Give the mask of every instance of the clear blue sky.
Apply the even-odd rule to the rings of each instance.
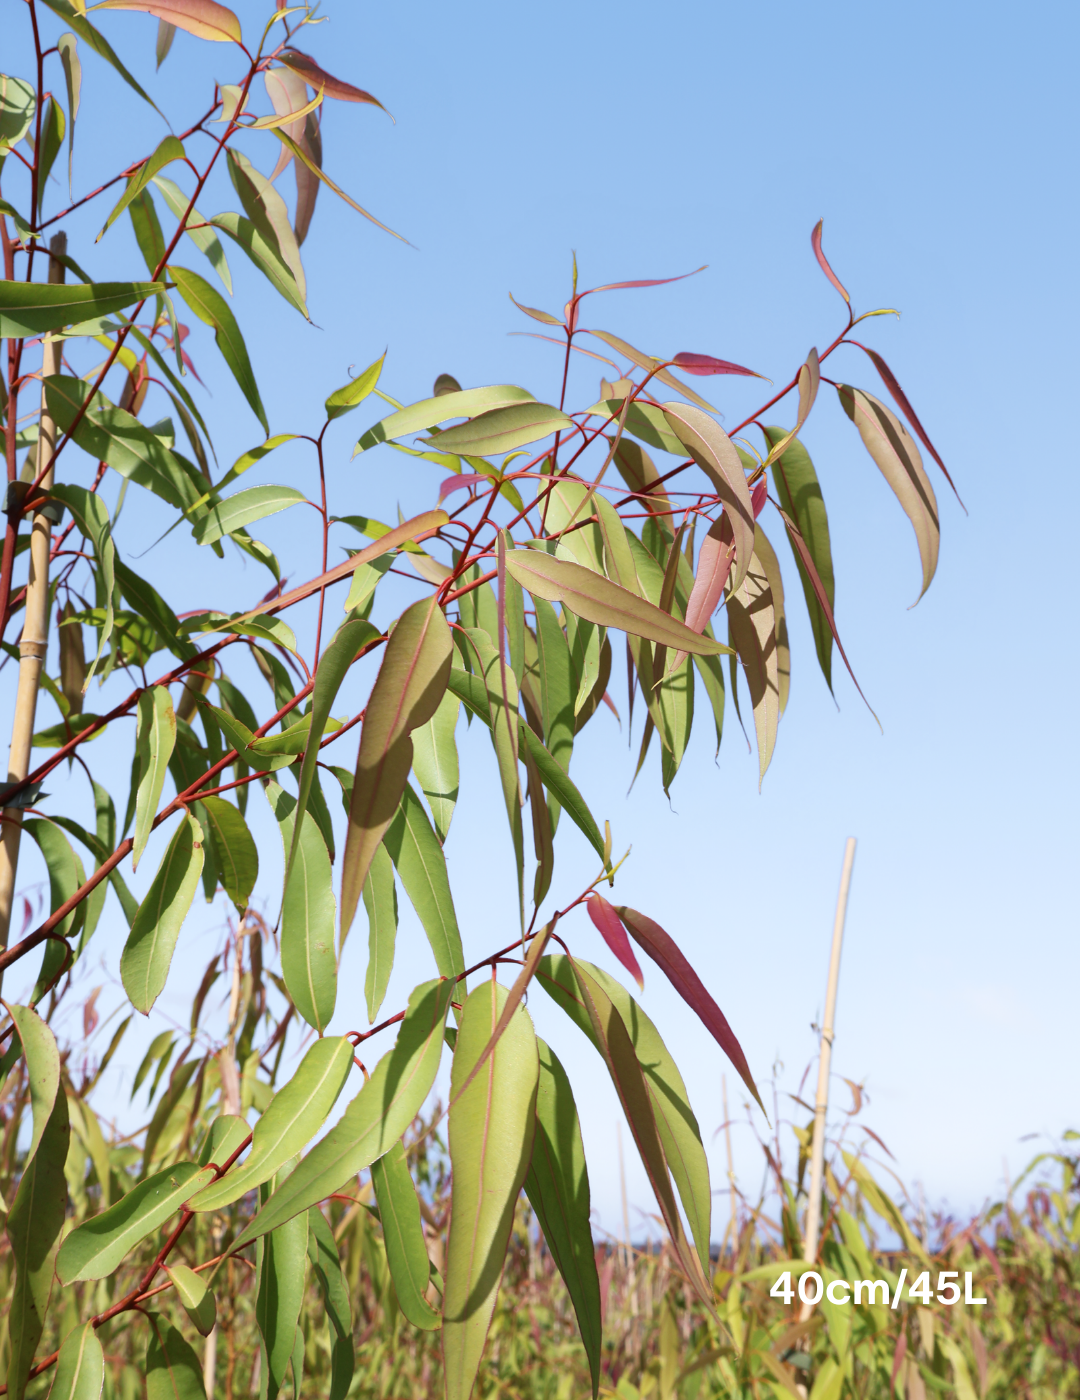
[[[898,375],[956,480],[970,516],[935,475],[943,527],[939,575],[917,609],[918,558],[911,529],[827,388],[805,432],[830,511],[840,633],[884,736],[838,666],[835,706],[818,672],[793,566],[772,519],[788,589],[793,658],[791,699],[764,789],[732,715],[716,766],[704,715],[668,806],[654,755],[630,797],[631,753],[609,714],[594,720],[573,774],[620,849],[634,843],[619,896],[662,922],[689,953],[739,1034],[755,1074],[793,1092],[814,1052],[843,839],[859,837],[840,994],[834,1092],[848,1106],[841,1075],[866,1084],[869,1122],[891,1148],[902,1176],[960,1212],[976,1207],[1035,1150],[1023,1137],[1077,1126],[1075,828],[1075,452],[1067,426],[1076,405],[1074,6],[752,4],[455,6],[334,6],[305,45],[331,71],[376,93],[393,114],[336,105],[324,121],[325,166],[347,190],[416,246],[394,243],[323,192],[305,253],[313,329],[231,255],[239,310],[275,432],[318,426],[324,395],[388,348],[384,388],[406,402],[425,396],[441,370],[467,385],[513,381],[546,398],[558,393],[555,350],[506,333],[531,328],[506,297],[556,311],[566,299],[572,248],[585,285],[710,268],[687,283],[593,298],[586,319],[662,356],[688,348],[747,363],[780,382],[841,329],[841,304],[811,258],[809,231],[824,216],[826,250],[861,310],[886,305],[903,313],[863,327]],[[512,877],[488,758],[476,733],[461,741],[467,781],[447,850],[469,957],[514,936]],[[570,1066],[582,1108],[599,1226],[619,1230],[614,1094],[577,1035],[536,993],[529,1009]],[[170,113],[203,111],[210,80],[236,75],[231,52],[181,36],[156,79],[150,18],[98,15],[103,30]],[[350,463],[357,413],[330,436],[330,478],[338,511],[391,517],[432,504],[439,474],[388,452]],[[151,149],[164,128],[138,103],[107,107],[105,69],[88,56],[76,153],[76,193]],[[683,1068],[707,1140],[720,1123],[721,1056],[651,967],[644,1002]],[[265,591],[266,577],[230,558],[194,583],[173,539],[137,564],[176,604],[242,607]],[[194,918],[162,1009],[180,1014],[226,911],[221,903]],[[223,465],[262,436],[254,418],[227,387],[207,407]],[[258,528],[296,580],[308,576],[315,527],[294,512]],[[84,262],[96,277],[140,275],[127,226],[118,225]],[[336,1030],[353,1026],[367,942],[361,914],[346,955]],[[429,968],[421,934],[405,923],[389,1010]],[[595,874],[580,841],[563,825],[557,890],[565,896]],[[758,400],[750,381],[708,381],[730,424]],[[282,452],[257,479],[313,484],[308,459]],[[93,950],[115,979],[122,930],[114,909]],[[761,1161],[745,1128],[735,1135],[740,1182],[755,1190]],[[567,926],[582,953],[613,965],[583,915]],[[837,372],[876,392],[874,371],[855,350]],[[10,22],[5,67],[25,69],[21,16]],[[163,528],[155,503],[131,501],[147,543]],[[644,1175],[627,1155],[631,1205],[653,1210]],[[222,371],[201,325],[190,340],[199,367]],[[580,362],[570,401],[595,398],[596,371]],[[277,145],[268,135],[249,152],[268,171]],[[207,208],[235,208],[231,188],[219,181]],[[106,168],[91,147],[109,131],[115,152]],[[281,873],[267,868],[259,890],[272,905]],[[714,1186],[723,1185],[722,1139],[713,1144]],[[237,7],[249,31],[266,5]],[[102,208],[68,230],[100,228]],[[91,958],[84,985],[104,980]],[[138,1063],[133,1039],[121,1071]]]

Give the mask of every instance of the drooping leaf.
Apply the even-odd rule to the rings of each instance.
[[[963,503],[942,458],[934,447],[909,400],[884,359],[874,350],[861,346],[876,367],[880,376],[897,404],[909,422],[922,443],[937,463],[945,476],[961,504]]]
[[[447,1247],[443,1309],[443,1348],[447,1400],[468,1400],[476,1377],[496,1299],[513,1221],[514,1206],[528,1169],[535,1129],[535,1102],[539,1068],[536,1039],[529,1014],[519,1005],[486,1063],[462,1092],[463,1086],[494,1032],[508,993],[492,980],[471,993],[465,1003],[454,1054],[449,1117],[449,1149],[453,1173],[450,1229]]]
[[[918,544],[922,567],[922,585],[919,598],[925,593],[936,571],[940,538],[940,527],[936,499],[917,447],[896,415],[872,395],[847,385],[837,385],[841,405],[858,429],[864,445],[886,479],[912,524]]]
[[[341,1119],[307,1155],[290,1178],[280,1185],[233,1244],[236,1250],[325,1198],[391,1148],[401,1138],[431,1090],[441,1057],[445,1021],[456,986],[449,979],[424,983],[414,989],[394,1048],[378,1062],[369,1080],[346,1109]]]
[[[682,623],[640,597],[581,566],[533,550],[515,550],[507,554],[507,568],[530,593],[550,601],[558,599],[578,615],[599,625],[612,627],[695,654],[712,655],[724,650],[720,644],[694,633]]]
[[[5,1004],[14,1024],[15,1032],[12,1048],[19,1043],[26,1063],[28,1087],[32,1113],[32,1134],[23,1160],[26,1171],[35,1156],[53,1112],[60,1083],[60,1056],[54,1035],[48,1025],[33,1008],[14,1004]]]
[[[152,1333],[147,1349],[145,1365],[146,1400],[206,1400],[200,1362],[194,1350],[181,1333],[162,1314],[146,1313]]]
[[[225,498],[210,506],[194,527],[193,536],[200,545],[210,544],[237,529],[286,509],[291,505],[304,503],[307,497],[295,488],[279,485],[267,485],[248,489]]]
[[[74,1328],[69,1332],[60,1348],[56,1369],[47,1400],[100,1400],[104,1380],[104,1352],[92,1323],[88,1322]]]
[[[228,148],[228,165],[229,173],[248,218],[255,227],[266,245],[288,270],[294,282],[302,304],[306,298],[306,280],[297,241],[289,220],[288,211],[284,201],[271,182],[239,151]]]
[[[333,1015],[337,991],[337,974],[334,941],[336,906],[332,884],[332,870],[325,842],[310,811],[303,814],[300,838],[284,890],[281,920],[281,963],[285,983],[300,1015],[322,1035]],[[286,860],[292,847],[295,800],[270,780],[265,789],[279,826]]]
[[[485,412],[465,423],[440,432],[437,437],[424,440],[442,451],[481,456],[490,456],[508,452],[574,426],[573,421],[558,409],[541,403],[527,402],[498,408]]]
[[[112,1274],[131,1250],[156,1230],[214,1177],[214,1169],[189,1162],[183,1162],[159,1172],[134,1186],[119,1200],[72,1231],[65,1237],[57,1259],[57,1276],[64,1287],[77,1282],[105,1278]]]
[[[213,0],[99,0],[99,8],[144,12],[205,40],[241,43],[240,21],[231,10]]]
[[[177,1262],[166,1266],[166,1272],[190,1320],[201,1335],[208,1336],[216,1324],[216,1304],[214,1295],[206,1280],[183,1263]]]
[[[759,757],[759,786],[770,763],[775,744],[780,714],[779,655],[776,631],[777,616],[769,579],[759,556],[755,553],[741,585],[729,594],[727,606],[729,634],[743,668],[751,698]]]
[[[129,178],[126,188],[109,215],[97,238],[99,242],[108,229],[133,201],[143,193],[154,177],[167,165],[177,160],[184,161],[187,155],[182,144],[174,135],[167,135],[153,153]]]
[[[610,950],[623,967],[633,976],[640,989],[644,992],[644,983],[641,970],[615,908],[599,893],[594,892],[586,901],[586,907],[592,922]]]
[[[55,824],[41,819],[24,819],[23,829],[37,844],[46,862],[50,887],[50,911],[54,912],[80,889],[85,880],[85,870],[70,844]],[[78,905],[56,927],[56,931],[62,938],[77,934],[85,918],[85,905]],[[63,945],[53,944],[54,949],[61,949]]]
[[[547,1244],[572,1301],[589,1362],[595,1400],[599,1388],[602,1340],[601,1297],[592,1236],[590,1189],[578,1115],[570,1083],[562,1064],[544,1041],[538,1037],[539,1075],[535,1109],[536,1125],[530,1164],[524,1187]]]
[[[217,345],[250,407],[269,436],[269,427],[246,347],[235,318],[225,301],[205,280],[189,270],[175,265],[170,265],[167,270],[188,307],[202,321],[213,328]]]
[[[220,1210],[267,1181],[287,1162],[298,1154],[322,1125],[341,1092],[352,1066],[352,1047],[347,1038],[334,1036],[318,1039],[312,1044],[291,1080],[279,1091],[254,1128],[251,1152],[246,1159],[219,1180],[190,1197],[190,1208],[199,1212]]]
[[[175,37],[176,26],[161,18],[159,22],[155,50],[156,66],[159,70],[170,50]]]
[[[762,566],[771,596],[774,615],[774,627],[777,657],[779,707],[781,718],[786,709],[790,685],[790,646],[787,627],[783,583],[778,559],[770,542],[759,525],[755,534],[755,552]]]
[[[220,796],[208,796],[199,802],[206,816],[206,830],[214,855],[223,889],[241,915],[246,909],[258,875],[259,864],[257,847],[244,819],[235,805]]]
[[[321,167],[321,143],[318,126],[312,126],[310,116],[305,129],[305,142],[301,144],[293,140],[284,130],[276,129],[274,133],[295,159],[298,170],[301,164],[319,182],[323,183],[352,208],[379,228],[402,241],[401,236],[384,224],[350,197]],[[300,211],[310,217],[310,203]],[[304,232],[302,221],[298,219],[301,231]]]
[[[431,719],[413,731],[413,770],[431,810],[437,835],[441,843],[446,841],[459,790],[459,767],[455,733],[460,707],[459,698],[448,689]]]
[[[403,1146],[400,1142],[372,1164],[371,1176],[383,1231],[387,1260],[399,1304],[408,1321],[425,1330],[436,1330],[441,1324],[440,1316],[426,1300],[430,1266],[419,1205]]]
[[[682,441],[688,452],[705,472],[723,505],[732,530],[735,548],[734,589],[739,587],[749,565],[753,542],[754,513],[741,460],[734,445],[713,418],[697,410],[678,404],[665,404],[664,411],[669,425]]]
[[[81,284],[28,282],[0,280],[0,338],[17,338],[41,335],[74,323],[110,315],[130,305],[165,291],[164,283],[120,282]]]
[[[214,231],[193,207],[188,215],[189,199],[176,183],[164,176],[159,175],[154,177],[154,184],[158,187],[174,215],[179,219],[186,218],[185,231],[199,249],[208,259],[231,295],[232,291],[231,275],[222,245]]]
[[[40,142],[38,153],[38,209],[39,217],[48,177],[62,146],[66,125],[66,121],[63,110],[54,97],[50,95],[43,115]]]
[[[475,417],[496,408],[536,402],[528,391],[512,385],[496,385],[439,395],[399,410],[378,422],[360,437],[354,452],[363,452],[381,443],[423,431],[452,418],[468,416]]]
[[[406,894],[413,906],[428,938],[440,975],[455,978],[466,968],[445,860],[440,844],[418,797],[407,782],[397,812],[386,832],[383,844],[393,862]]]
[[[369,926],[369,953],[365,981],[365,994],[369,1023],[373,1024],[383,1003],[394,963],[398,915],[397,899],[393,863],[384,843],[374,853],[362,893]]]
[[[136,748],[140,773],[136,802],[134,843],[132,854],[132,869],[136,868],[145,848],[156,813],[176,740],[176,719],[169,691],[160,685],[143,692],[138,702]]]
[[[288,1221],[257,1245],[257,1291],[255,1314],[261,1340],[261,1361],[266,1371],[265,1394],[268,1400],[275,1400],[284,1384],[288,1367],[293,1361],[298,1390],[300,1379],[298,1370],[303,1361],[303,1349],[297,1354],[296,1342],[300,1312],[304,1299],[308,1236],[308,1220],[305,1212]],[[293,1167],[291,1162],[277,1175],[277,1185],[286,1181]]]
[[[303,78],[306,83],[316,90],[323,89],[327,96],[338,100],[375,105],[385,111],[382,104],[370,94],[329,74],[309,55],[291,47],[283,50],[278,56],[279,61]]]
[[[334,1334],[331,1349],[331,1380],[327,1400],[344,1400],[349,1391],[355,1365],[351,1308],[347,1286],[340,1262],[337,1244],[330,1226],[318,1207],[311,1207],[308,1213],[308,1256],[320,1287],[327,1315]]]
[[[147,1015],[164,988],[180,928],[189,910],[200,880],[204,858],[202,827],[188,814],[183,818],[168,847],[148,892],[136,912],[120,961],[121,978],[126,992],[136,1009]]]
[[[121,62],[108,42],[87,20],[82,8],[77,9],[71,0],[43,0],[47,7],[62,18],[75,32],[82,39],[117,72],[129,87],[157,111],[156,105]]]
[[[231,211],[224,211],[212,217],[212,226],[226,233],[243,251],[279,294],[310,321],[304,295],[293,273],[280,256],[273,242],[267,239],[256,224],[246,217]],[[192,236],[198,231],[191,229]]]
[[[452,654],[451,633],[435,597],[412,604],[400,617],[390,638],[366,708],[352,793],[348,831],[342,864],[341,923],[343,931],[351,924],[373,854],[394,817],[412,765],[412,730],[427,722],[435,713],[446,689]]]
[[[816,472],[806,448],[794,440],[772,464],[773,479],[782,508],[795,523],[815,564],[818,577],[825,591],[831,609],[835,608],[835,585],[827,514]],[[792,549],[800,575],[819,664],[831,690],[832,629],[799,553],[792,542]],[[769,427],[765,429],[770,446],[782,438],[782,429]]]
[[[0,74],[0,153],[5,155],[20,142],[30,129],[36,109],[36,94],[33,86],[25,80],[5,74]]]

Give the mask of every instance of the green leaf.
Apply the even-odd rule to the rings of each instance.
[[[121,979],[135,1009],[147,1014],[164,988],[180,928],[189,910],[201,876],[203,863],[202,830],[198,822],[188,814],[176,830],[148,892],[137,911],[120,960]]]
[[[116,561],[114,566],[116,578],[125,599],[134,611],[153,626],[163,644],[182,660],[188,660],[195,655],[196,649],[180,631],[180,623],[169,606],[148,582],[136,574],[120,561]]]
[[[251,220],[231,211],[226,211],[214,216],[211,222],[213,226],[222,230],[239,246],[280,295],[310,321],[304,296],[292,272],[280,256],[273,242],[269,241]]]
[[[262,1342],[262,1360],[267,1372],[262,1391],[267,1400],[275,1400],[284,1382],[289,1364],[293,1361],[296,1348],[297,1326],[304,1295],[308,1233],[307,1214],[300,1214],[271,1233],[258,1247],[258,1287],[255,1311]],[[287,1171],[283,1169],[278,1180],[287,1180]]]
[[[208,259],[231,295],[232,291],[231,275],[222,245],[216,235],[194,207],[188,216],[188,222],[185,226],[185,231],[199,249]],[[154,179],[154,183],[161,192],[172,212],[178,220],[184,217],[188,209],[189,199],[175,183],[166,177],[158,175]]]
[[[251,1150],[247,1158],[218,1181],[191,1197],[190,1208],[199,1212],[220,1210],[267,1181],[287,1162],[298,1154],[322,1125],[341,1092],[352,1066],[352,1045],[345,1037],[324,1037],[313,1042],[293,1077],[276,1095],[255,1126]]]
[[[445,843],[459,793],[459,767],[455,733],[460,705],[459,698],[448,689],[435,713],[427,723],[413,731],[413,771],[428,802],[440,843]]]
[[[47,180],[58,153],[62,146],[66,124],[64,114],[54,97],[50,96],[43,116],[38,174],[38,210],[40,215]]]
[[[6,155],[29,131],[36,109],[36,97],[34,87],[23,79],[4,74],[0,76],[0,155]]]
[[[96,241],[100,241],[104,234],[135,198],[141,195],[155,175],[168,164],[177,160],[186,161],[186,154],[182,144],[174,135],[167,135],[153,153],[129,179],[125,190],[109,215]]]
[[[85,883],[85,873],[82,863],[61,831],[50,821],[28,818],[23,821],[23,829],[35,840],[46,862],[50,886],[50,908],[53,913]],[[86,911],[84,902],[70,912],[55,928],[60,937],[74,937],[82,926]]]
[[[589,1181],[577,1110],[569,1080],[560,1061],[542,1039],[538,1038],[539,1076],[535,1111],[536,1126],[529,1171],[523,1184],[551,1254],[570,1295],[590,1365],[594,1399],[599,1392],[602,1339],[601,1299],[590,1220],[591,1206]]]
[[[86,19],[70,0],[43,0],[47,7],[67,22],[75,32],[82,39],[118,73],[131,89],[156,110],[160,112],[156,105],[121,62],[108,42]]]
[[[419,799],[407,782],[397,812],[384,837],[383,845],[393,861],[406,894],[413,906],[428,938],[440,975],[453,979],[465,970],[464,955],[442,848]]]
[[[15,1275],[8,1312],[7,1388],[9,1396],[22,1400],[41,1335],[52,1289],[56,1257],[67,1209],[67,1191],[64,1168],[68,1153],[70,1136],[67,1095],[58,1091],[33,1158],[23,1170],[6,1225]]]
[[[237,718],[214,706],[206,705],[206,709],[213,716],[215,721],[221,729],[227,743],[237,750],[240,760],[244,759],[246,751],[255,740],[253,732]],[[269,757],[264,766],[269,770],[274,771],[294,762],[295,754],[286,754],[276,757]]]
[[[682,623],[640,597],[581,566],[533,550],[515,550],[506,555],[507,568],[531,594],[552,601],[561,598],[565,605],[579,616],[599,625],[612,627],[694,654],[716,654],[724,649],[720,644],[693,632]]]
[[[539,1069],[536,1038],[529,1014],[519,1005],[488,1059],[462,1093],[462,1088],[492,1037],[509,993],[491,980],[474,991],[465,1002],[453,1059],[448,1135],[452,1174],[451,1220],[447,1247],[443,1312],[443,1344],[447,1400],[467,1400],[472,1393],[495,1303],[513,1222],[514,1206],[528,1169],[535,1129],[535,1104]]]
[[[215,1176],[210,1166],[201,1168],[190,1162],[182,1162],[140,1182],[117,1202],[73,1230],[65,1237],[57,1259],[57,1275],[62,1285],[67,1287],[76,1282],[105,1278],[112,1274],[131,1250],[156,1230]]]
[[[401,409],[385,418],[366,431],[359,440],[354,454],[367,450],[381,443],[419,432],[455,417],[473,417],[486,411],[506,406],[535,402],[532,395],[525,390],[511,385],[495,385],[436,396]]]
[[[293,488],[277,485],[266,485],[245,490],[210,505],[193,528],[193,536],[200,545],[210,544],[237,529],[258,520],[277,513],[295,504],[304,503],[307,499],[303,493]]]
[[[74,1328],[69,1332],[60,1348],[56,1370],[47,1400],[100,1400],[104,1379],[104,1352],[92,1323],[88,1322]]]
[[[773,480],[781,506],[794,521],[804,540],[828,599],[831,608],[835,609],[835,583],[827,514],[816,472],[806,448],[797,440],[793,440],[772,466]],[[792,544],[792,550],[801,580],[819,664],[831,691],[832,630],[799,553]],[[771,448],[782,439],[785,430],[775,427],[767,427],[764,434]]]
[[[445,692],[451,664],[452,646],[450,628],[434,597],[416,602],[404,611],[390,635],[378,674],[367,704],[354,779],[347,836],[343,857],[341,900],[341,930],[350,928],[372,857],[395,815],[412,765],[413,748],[410,733],[433,716]]]
[[[485,412],[465,423],[440,432],[437,436],[423,441],[441,451],[482,456],[502,454],[574,426],[573,421],[557,408],[533,401],[498,408]]]
[[[172,1326],[161,1314],[146,1313],[151,1329],[151,1339],[148,1345],[145,1364],[146,1400],[205,1400],[201,1366],[197,1355],[178,1329]]]
[[[534,597],[534,601],[541,693],[541,705],[545,743],[556,763],[568,774],[575,735],[574,703],[575,699],[571,659],[567,640],[554,608],[544,599]],[[558,803],[552,806],[552,830],[557,826]]]
[[[41,335],[74,323],[109,315],[137,302],[165,291],[164,283],[123,282],[82,284],[24,282],[0,280],[0,338],[15,338]]]
[[[589,841],[602,859],[606,861],[604,842],[596,823],[580,792],[548,750],[527,725],[521,724],[520,736],[538,770],[541,780]]]
[[[377,385],[385,359],[385,353],[359,375],[327,398],[325,406],[328,419],[333,420],[349,412],[367,398]]]
[[[393,863],[384,843],[375,852],[362,892],[369,928],[369,954],[365,980],[365,992],[369,1024],[373,1024],[384,1000],[394,961],[398,916],[397,899]]]
[[[350,1388],[355,1366],[351,1309],[347,1285],[341,1268],[337,1245],[328,1222],[318,1207],[313,1205],[308,1212],[308,1256],[319,1285],[328,1319],[334,1334],[331,1346],[331,1379],[327,1400],[344,1400]]]
[[[246,214],[278,260],[287,268],[302,302],[306,296],[306,282],[296,237],[290,223],[287,205],[270,180],[257,170],[242,152],[227,146],[226,151],[230,177],[243,205]]]
[[[286,985],[300,1015],[322,1035],[333,1014],[338,989],[334,940],[336,905],[332,884],[332,871],[325,843],[310,811],[302,816],[300,839],[284,891],[281,919],[281,966]],[[266,794],[278,822],[286,859],[292,846],[295,800],[271,780],[266,785]]]
[[[165,1265],[165,1271],[172,1282],[182,1305],[190,1320],[201,1335],[208,1336],[216,1323],[216,1304],[214,1296],[206,1281],[183,1263],[175,1263],[171,1266]]]
[[[251,1131],[246,1120],[238,1115],[219,1114],[213,1121],[198,1154],[198,1161],[201,1166],[211,1165],[224,1166],[225,1163],[249,1136]]]
[[[379,1061],[365,1086],[349,1104],[339,1122],[312,1148],[289,1179],[280,1185],[234,1242],[236,1250],[324,1199],[390,1149],[401,1138],[430,1091],[440,1062],[445,1022],[456,986],[451,980],[425,982],[413,990],[394,1048]]]
[[[430,1264],[422,1224],[420,1208],[402,1144],[398,1142],[371,1165],[371,1177],[382,1226],[387,1261],[401,1310],[412,1324],[424,1330],[436,1330],[441,1324],[441,1318],[426,1300],[426,1293],[430,1278]]]
[[[60,1057],[55,1038],[50,1028],[32,1007],[4,1003],[14,1023],[16,1038],[26,1062],[28,1083],[32,1113],[32,1135],[23,1160],[24,1171],[29,1166],[35,1156],[53,1112],[60,1083]]]
[[[259,865],[257,847],[243,817],[235,806],[221,796],[209,796],[200,800],[200,805],[206,816],[205,828],[213,851],[223,889],[241,915],[246,909],[257,878]]]
[[[145,848],[157,810],[176,739],[176,718],[169,691],[160,685],[142,692],[138,701],[136,746],[140,775],[136,800],[134,841],[132,855],[132,870],[136,869]]]
[[[227,304],[205,280],[189,270],[171,264],[167,270],[170,277],[175,281],[180,294],[193,313],[214,329],[216,343],[241,390],[268,437],[269,427],[245,344],[234,316]]]
[[[873,395],[847,385],[837,385],[837,391],[843,408],[858,429],[864,445],[886,479],[912,524],[918,544],[922,568],[922,587],[917,602],[927,590],[936,571],[940,539],[940,528],[936,498],[915,443],[898,417]]]

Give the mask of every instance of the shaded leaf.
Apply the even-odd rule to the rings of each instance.
[[[736,375],[765,378],[759,374],[744,367],[725,360],[706,355],[689,352],[679,352],[673,358],[673,363],[685,371],[697,376],[724,375]]]
[[[109,215],[96,240],[100,241],[104,234],[135,198],[141,195],[153,178],[167,165],[177,160],[184,161],[186,156],[182,143],[172,134],[164,138],[153,153],[129,179],[125,190]]]
[[[780,713],[779,658],[776,631],[776,613],[770,581],[759,556],[755,551],[742,584],[728,595],[727,612],[730,638],[737,652],[745,674],[752,704],[759,757],[759,786],[770,763],[775,744]]]
[[[400,1141],[371,1165],[371,1177],[382,1226],[387,1261],[401,1310],[412,1324],[425,1330],[435,1330],[441,1325],[440,1316],[427,1301],[425,1296],[430,1279],[430,1264],[422,1224],[420,1208],[403,1147]]]
[[[308,1256],[319,1284],[328,1318],[334,1334],[331,1349],[331,1380],[327,1400],[344,1400],[349,1390],[355,1366],[351,1309],[347,1285],[341,1268],[337,1244],[330,1226],[318,1207],[312,1207],[308,1213]]]
[[[244,396],[263,427],[265,433],[269,436],[269,427],[245,344],[234,316],[227,304],[205,280],[187,269],[170,264],[167,270],[184,300],[194,314],[214,330],[216,343]]]
[[[151,1338],[147,1349],[145,1367],[146,1393],[147,1400],[205,1400],[201,1365],[193,1349],[180,1332],[160,1314],[146,1313],[151,1329]]]
[[[428,938],[440,974],[445,977],[457,977],[465,968],[461,939],[443,852],[420,801],[411,786],[406,782],[397,813],[386,832],[383,843],[396,868],[403,887],[418,916]]]
[[[202,798],[199,805],[206,817],[205,828],[211,844],[223,889],[241,915],[246,909],[258,875],[259,864],[257,847],[243,817],[235,806],[219,795]]]
[[[948,471],[942,459],[933,445],[906,395],[888,365],[877,352],[864,346],[860,346],[872,361],[890,393],[919,438],[941,469],[961,504],[963,503]]]
[[[818,578],[827,596],[830,612],[835,606],[835,585],[827,514],[816,472],[806,448],[794,440],[770,466],[781,507],[795,523],[814,562]],[[799,572],[819,664],[831,690],[832,628],[798,550],[789,538]],[[769,427],[764,431],[771,446],[783,436],[782,429]]]
[[[397,898],[393,863],[384,843],[375,851],[362,892],[369,928],[368,946],[369,952],[365,981],[365,993],[369,1024],[373,1024],[383,1003],[394,962],[398,916]]]
[[[160,685],[142,692],[139,698],[137,716],[136,752],[139,769],[139,778],[136,801],[134,842],[132,853],[132,870],[136,869],[145,848],[157,810],[176,739],[176,717],[168,690]]]
[[[413,771],[428,802],[440,844],[446,841],[459,790],[459,766],[455,735],[460,703],[459,698],[448,689],[431,719],[413,731]]]
[[[5,1003],[5,1007],[11,1016],[15,1029],[14,1049],[16,1041],[20,1045],[25,1062],[32,1115],[32,1132],[23,1160],[23,1169],[27,1169],[35,1156],[53,1112],[60,1083],[60,1057],[54,1034],[34,1008]]]
[[[203,834],[199,823],[188,814],[181,822],[168,847],[148,892],[136,912],[120,961],[121,979],[135,1009],[147,1014],[164,988],[180,928],[188,912],[200,879],[203,865]]]
[[[170,1266],[166,1264],[165,1269],[190,1320],[201,1335],[208,1336],[216,1324],[216,1304],[214,1296],[205,1279],[184,1264],[177,1262]]]
[[[156,282],[105,282],[86,284],[48,283],[0,280],[0,338],[16,338],[40,335],[74,323],[110,315],[165,290],[164,284]]]
[[[266,1372],[266,1379],[262,1384],[262,1393],[270,1400],[275,1400],[283,1385],[290,1362],[294,1363],[294,1373],[298,1390],[300,1381],[299,1368],[303,1361],[303,1348],[297,1353],[296,1342],[300,1312],[304,1300],[308,1231],[308,1220],[305,1212],[288,1221],[257,1245],[257,1292],[255,1315],[262,1341],[261,1360]],[[278,1185],[287,1180],[292,1168],[292,1163],[278,1174]]]

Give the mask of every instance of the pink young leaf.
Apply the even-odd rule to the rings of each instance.
[[[441,503],[445,497],[458,490],[473,487],[482,483],[489,482],[490,478],[483,474],[467,474],[465,475],[454,475],[444,480],[440,487],[438,501]]]
[[[644,985],[642,973],[622,923],[615,909],[603,896],[593,893],[586,902],[589,916],[610,950],[626,970],[633,976],[642,992]]]
[[[766,480],[763,477],[753,488],[751,494],[751,500],[753,512],[755,520],[757,519],[765,505],[768,493]]]
[[[706,355],[689,352],[680,352],[674,356],[674,363],[688,373],[701,376],[729,374],[765,378],[755,372],[737,364]]]
[[[234,12],[213,0],[101,0],[101,4],[94,8],[145,12],[201,38],[216,42],[242,42],[240,22]]]
[[[823,220],[819,220],[812,233],[811,239],[813,251],[818,262],[828,279],[850,307],[850,298],[848,293],[833,271],[822,250],[822,238]]]
[[[652,920],[630,908],[622,906],[616,912],[630,933],[662,970],[672,984],[717,1041],[760,1106],[764,1107],[740,1044],[720,1009],[670,935]]]
[[[871,360],[894,400],[910,423],[916,434],[939,466],[963,507],[962,500],[942,459],[934,447],[913,408],[889,367],[879,354],[858,342],[850,341],[850,343],[862,348]]]
[[[285,49],[278,57],[278,61],[299,75],[314,89],[324,88],[325,96],[345,101],[375,105],[385,111],[383,104],[371,94],[334,77],[321,68],[311,57],[295,49]]]
[[[602,702],[609,708],[621,725],[621,717],[617,708],[608,691],[605,691],[602,697]]]
[[[696,632],[701,633],[716,610],[729,576],[734,553],[733,534],[730,521],[726,512],[709,530],[702,542],[699,552],[697,575],[687,604],[686,625]]]
[[[608,290],[644,288],[668,284],[678,280],[684,280],[704,270],[707,265],[703,265],[690,273],[663,279],[649,279],[625,281],[605,285],[590,289],[579,294],[578,301],[591,294]]]

